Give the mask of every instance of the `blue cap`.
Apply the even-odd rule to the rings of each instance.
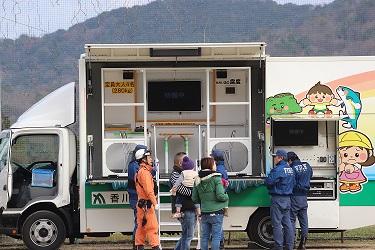
[[[287,158],[288,162],[289,160],[293,161],[300,158],[298,156],[295,152],[291,151],[287,153]]]
[[[211,158],[212,157],[216,160],[224,160],[224,154],[222,150],[220,150],[214,149],[216,150],[212,150],[211,154]]]
[[[286,151],[282,149],[279,149],[275,152],[277,153],[272,154],[272,156],[276,156],[283,157],[285,159],[287,159],[287,153]]]

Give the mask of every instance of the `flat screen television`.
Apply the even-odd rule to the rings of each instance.
[[[201,82],[189,80],[190,81],[148,81],[148,111],[155,112],[164,112],[171,111],[169,112],[201,111]]]
[[[313,146],[318,145],[318,121],[274,121],[272,131],[273,142],[275,146]]]

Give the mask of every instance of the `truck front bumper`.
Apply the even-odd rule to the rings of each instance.
[[[0,235],[3,234],[9,236],[15,236],[19,233],[17,233],[17,228],[10,228],[0,227]]]
[[[0,217],[0,234],[4,234],[10,236],[14,236],[18,235],[18,220],[20,216],[20,214],[4,215],[3,213]]]

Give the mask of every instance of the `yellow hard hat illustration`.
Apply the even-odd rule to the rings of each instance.
[[[339,135],[339,147],[348,147],[355,146],[364,148],[372,150],[373,148],[372,144],[368,137],[364,134],[360,132],[356,131],[345,131]]]

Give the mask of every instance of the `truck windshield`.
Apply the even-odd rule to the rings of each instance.
[[[9,143],[10,132],[8,131],[4,131],[0,133],[0,173],[4,167],[7,166],[8,159]]]

